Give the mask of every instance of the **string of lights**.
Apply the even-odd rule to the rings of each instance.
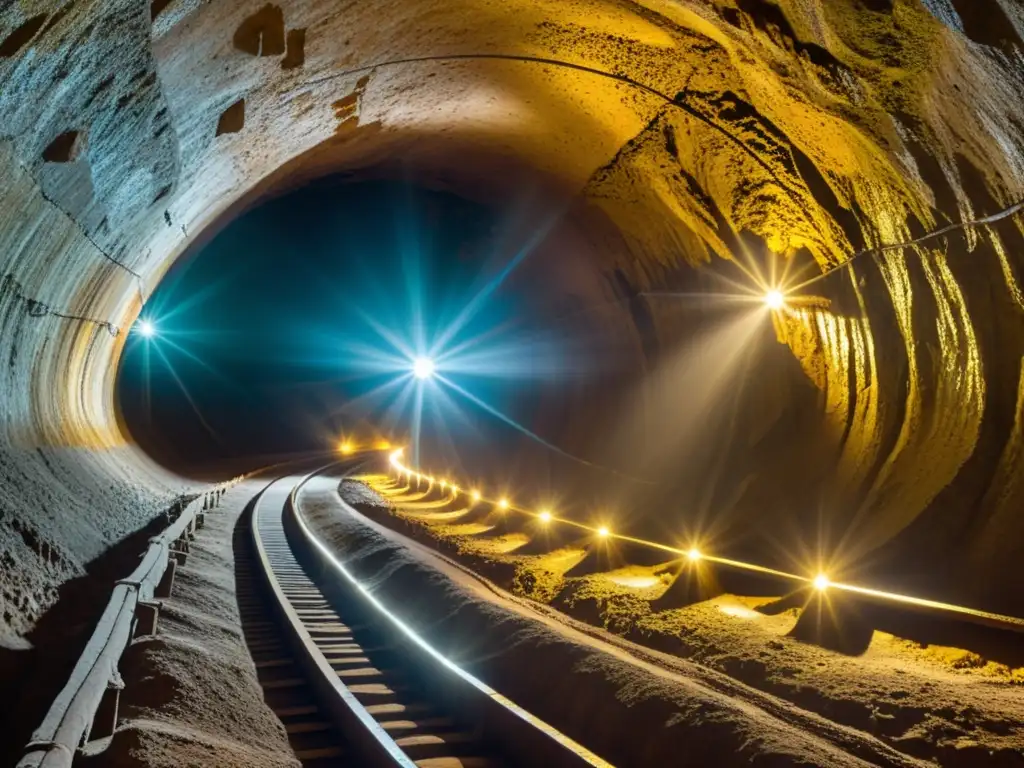
[[[446,479],[417,471],[405,465],[402,460],[405,451],[398,449],[391,452],[390,464],[400,476],[404,475],[407,480],[428,483],[428,488],[437,485],[442,492],[448,492],[454,499],[465,491],[475,503],[486,503],[505,511],[512,511],[535,519],[544,524],[554,523],[569,526],[601,538],[637,544],[660,550],[673,555],[684,556],[694,562],[701,561],[729,565],[772,575],[799,582],[813,583],[818,576],[807,577],[712,555],[695,546],[686,549],[612,532],[608,525],[592,525],[556,515],[549,509],[532,510],[513,504],[509,498],[504,496],[497,499],[487,499],[479,488],[471,488],[467,491],[461,486]]]
[[[593,525],[555,515],[550,509],[531,510],[515,505],[505,496],[495,499],[487,499],[480,488],[462,485],[410,467],[404,463],[404,450],[379,443],[373,449],[390,451],[389,462],[398,479],[428,483],[428,492],[435,486],[455,500],[462,494],[468,495],[475,504],[488,504],[502,511],[512,511],[532,518],[544,525],[565,525],[584,531],[600,540],[625,542],[662,551],[680,558],[685,558],[692,564],[713,564],[773,577],[794,582],[800,589],[810,589],[821,595],[834,591],[885,603],[893,603],[913,609],[936,612],[971,623],[1024,634],[1024,619],[979,610],[964,606],[876,589],[832,580],[828,574],[820,570],[815,573],[800,575],[749,562],[736,560],[708,552],[695,543],[687,549],[613,532],[607,524]],[[352,453],[357,449],[350,441],[342,446],[342,453]]]

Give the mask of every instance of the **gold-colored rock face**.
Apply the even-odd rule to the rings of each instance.
[[[0,270],[55,313],[26,317],[20,299],[0,294],[0,360],[12,355],[1,431],[13,445],[113,446],[123,441],[110,396],[120,341],[96,323],[62,320],[56,311],[128,327],[139,308],[138,298],[186,248],[255,201],[327,172],[391,168],[498,205],[529,183],[577,199],[564,225],[585,232],[593,275],[565,292],[588,302],[688,285],[698,270],[768,252],[829,271],[880,245],[907,242],[945,225],[994,214],[1024,196],[1021,124],[1020,12],[1007,0],[433,0],[280,3],[105,0],[23,0],[0,8]],[[854,565],[882,547],[951,553],[990,571],[1017,561],[1024,541],[1024,525],[1013,521],[1019,471],[1022,356],[1021,230],[1013,217],[908,247],[867,254],[804,290],[825,300],[793,305],[775,319],[778,339],[789,348],[744,385],[728,435],[707,437],[721,489],[702,498],[727,498],[731,524],[771,529],[786,520],[803,545],[819,539],[823,509],[832,556]],[[671,325],[673,314],[652,309],[649,329],[637,326],[638,307],[621,306],[601,320],[635,339],[635,370],[649,370],[685,331]],[[580,442],[595,409],[582,400],[569,406],[567,443]]]

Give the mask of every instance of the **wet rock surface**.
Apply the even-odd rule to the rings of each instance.
[[[403,174],[501,205],[525,179],[576,199],[567,216],[591,248],[593,271],[583,288],[567,282],[566,293],[581,304],[614,301],[592,324],[628,341],[630,370],[641,376],[667,363],[692,332],[670,305],[644,296],[649,291],[707,290],[702,274],[748,259],[824,269],[850,264],[802,291],[815,299],[776,316],[752,385],[715,384],[736,397],[736,415],[728,428],[705,433],[689,453],[643,453],[637,435],[666,424],[664,408],[636,420],[605,451],[593,425],[644,388],[627,376],[615,391],[573,384],[547,409],[559,416],[550,438],[580,454],[628,469],[680,470],[689,498],[650,521],[648,528],[678,528],[702,502],[720,530],[756,549],[780,531],[795,552],[825,541],[854,578],[870,567],[908,591],[1024,614],[1020,469],[1024,300],[1019,281],[1024,233],[1019,215],[883,253],[857,256],[863,249],[913,240],[942,226],[992,216],[1024,197],[1020,108],[1022,7],[1014,0],[688,0],[671,4],[617,0],[365,3],[33,0],[0,8],[0,357],[4,378],[0,431],[2,632],[15,645],[86,562],[137,528],[182,485],[135,456],[113,407],[114,366],[140,300],[167,265],[231,217],[263,197],[327,172]],[[676,393],[676,411],[701,410],[703,402]]]
[[[773,584],[727,570],[659,557],[641,565],[615,542],[599,552],[583,545],[572,531],[539,530],[524,516],[441,502],[439,494],[426,495],[371,475],[365,484],[345,480],[339,495],[366,517],[434,549],[532,605],[540,616],[561,615],[566,625],[595,627],[590,636],[619,638],[643,658],[644,649],[685,664],[689,678],[741,699],[746,688],[763,692],[770,702],[782,702],[883,742],[906,759],[953,766],[1008,766],[1024,764],[1024,657],[1016,635],[926,621],[905,611],[866,610],[830,593],[826,598],[773,591]],[[835,638],[807,630],[834,622]],[[893,765],[894,755],[875,755],[866,759]],[[470,532],[467,517],[486,522]],[[732,689],[721,680],[732,679],[740,687]],[[494,521],[508,518],[507,531]],[[349,555],[357,559],[370,556],[357,551]],[[502,546],[518,536],[517,547]]]

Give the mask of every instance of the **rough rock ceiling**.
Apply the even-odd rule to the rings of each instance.
[[[141,300],[174,259],[254,201],[330,171],[381,174],[399,164],[424,182],[497,204],[527,180],[578,200],[570,215],[593,236],[594,264],[608,279],[592,291],[657,289],[686,283],[694,265],[738,257],[751,242],[786,259],[811,259],[828,271],[865,249],[912,240],[939,227],[996,213],[1024,197],[1021,111],[1023,6],[1015,0],[409,0],[405,2],[129,0],[18,0],[0,7],[0,359],[5,359],[2,456],[10,490],[1,491],[0,544],[7,565],[33,578],[5,584],[5,623],[20,632],[54,599],[54,588],[140,518],[138,512],[76,507],[80,488],[102,486],[133,461],[112,405],[114,364]],[[835,460],[816,474],[815,487],[828,487],[826,515],[852,560],[894,541],[949,557],[950,573],[969,575],[962,599],[1021,608],[1021,570],[1004,598],[990,587],[1021,555],[1020,472],[1024,383],[1019,219],[1012,219],[858,259],[812,287],[825,300],[796,309],[776,324],[786,352],[771,387],[756,388],[735,428],[750,439],[727,442],[729,461],[749,491],[732,504],[734,519],[776,525],[778,508],[800,506],[806,451]],[[678,336],[669,311],[654,305],[646,331],[627,310],[611,318],[637,335],[638,356]],[[76,469],[63,475],[46,463],[48,451]],[[87,520],[87,546],[67,519]],[[817,508],[795,512],[797,522],[817,519]],[[68,491],[58,496],[41,489],[53,480]],[[64,552],[58,563],[35,540]],[[793,427],[794,413],[814,416]]]

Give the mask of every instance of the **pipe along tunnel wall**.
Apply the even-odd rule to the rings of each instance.
[[[735,394],[733,411],[682,449],[671,441],[674,420],[702,407],[700,378],[678,356],[695,337],[673,304],[646,292],[710,290],[706,274],[748,257],[832,268],[868,246],[906,241],[946,224],[993,213],[1024,197],[1020,110],[1022,6],[1015,0],[691,0],[671,4],[617,0],[524,0],[498,5],[470,0],[356,4],[107,0],[26,0],[0,8],[0,356],[4,375],[0,424],[0,634],[16,646],[86,564],[151,518],[185,483],[147,460],[119,422],[113,396],[116,365],[129,327],[169,264],[256,202],[325,174],[410,175],[420,182],[500,207],[528,184],[567,200],[565,220],[593,268],[577,285],[563,275],[560,289],[577,302],[611,301],[592,323],[628,352],[618,386],[605,396],[582,384],[567,385],[540,407],[564,412],[546,437],[581,455],[630,464],[588,426],[612,406],[637,417],[625,427],[606,422],[625,454],[638,442],[665,449],[645,457],[646,468],[682,479],[676,509],[632,503],[637,527],[665,531],[701,516],[724,542],[776,533],[774,557],[815,560],[819,542],[852,570],[899,559],[921,590],[984,607],[1024,614],[1020,517],[1024,340],[1020,217],[858,260],[807,290],[819,297],[758,326],[756,368],[742,380],[714,381],[715,389]],[[530,265],[535,274],[560,274],[556,257]],[[672,387],[673,370],[689,385]]]

